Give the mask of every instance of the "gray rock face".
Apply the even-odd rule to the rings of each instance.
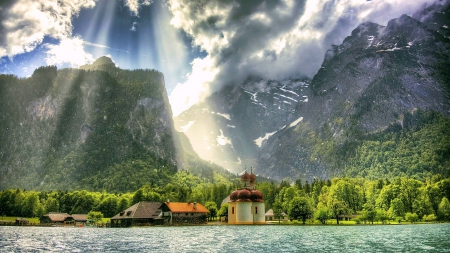
[[[357,140],[359,136],[384,130],[391,124],[397,122],[401,124],[405,113],[418,109],[438,111],[450,117],[449,93],[450,89],[450,40],[417,20],[405,15],[390,21],[386,27],[369,22],[360,25],[339,46],[334,46],[326,55],[321,68],[312,80],[309,102],[298,108],[305,119],[296,127],[288,129],[271,138],[259,154],[258,169],[264,175],[278,178],[291,177],[310,180],[315,177],[328,177],[339,173],[340,168],[333,167],[328,161],[323,161],[317,151],[326,152],[326,146],[331,144],[335,148],[350,139]]]

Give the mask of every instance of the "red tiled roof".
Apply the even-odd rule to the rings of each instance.
[[[172,213],[207,213],[209,212],[204,206],[199,203],[196,203],[194,209],[194,203],[178,202],[165,202],[165,203]]]

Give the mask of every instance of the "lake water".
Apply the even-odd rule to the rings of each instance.
[[[103,228],[28,227],[0,227],[0,252],[103,252],[365,252],[450,252],[450,224],[428,224],[424,225],[386,225],[364,226],[286,226],[280,225],[246,226],[201,226],[167,227]]]

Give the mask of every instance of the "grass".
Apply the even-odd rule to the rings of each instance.
[[[27,219],[30,223],[40,223],[39,218],[33,217],[35,218],[19,217],[2,216],[0,216],[0,222],[5,222],[3,221],[10,222],[16,222],[14,221],[18,218],[23,218]]]

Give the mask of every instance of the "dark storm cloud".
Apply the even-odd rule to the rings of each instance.
[[[334,44],[340,44],[361,22],[370,21],[384,25],[391,19],[405,14],[411,14],[424,5],[434,2],[433,0],[408,1],[404,0],[365,1],[357,0],[316,0],[302,1],[288,0],[244,1],[218,0],[206,1],[176,0],[168,0],[169,7],[174,16],[171,22],[175,27],[182,29],[192,37],[193,44],[206,51],[207,57],[192,62],[192,71],[186,83],[179,84],[172,94],[171,99],[175,114],[187,108],[225,85],[232,84],[240,84],[250,76],[255,76],[267,79],[284,79],[292,77],[313,76],[320,67],[326,51]],[[196,89],[197,93],[193,94],[192,89]],[[211,78],[201,78],[207,75]]]

